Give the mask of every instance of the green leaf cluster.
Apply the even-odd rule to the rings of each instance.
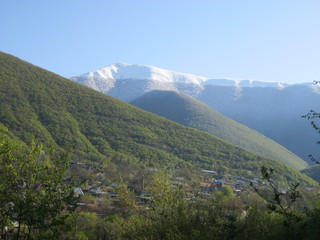
[[[15,236],[15,239],[30,239],[37,235],[50,232],[54,233],[54,227],[60,224],[63,219],[63,211],[68,210],[68,204],[71,204],[73,200],[73,188],[63,184],[62,180],[68,166],[68,161],[66,156],[49,158],[49,154],[45,153],[40,146],[33,145],[28,151],[20,146],[15,144],[4,134],[5,130],[0,131],[0,228],[1,238],[5,239],[11,235]]]

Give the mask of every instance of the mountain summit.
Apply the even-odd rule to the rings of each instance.
[[[180,73],[159,68],[150,66],[138,65],[122,63],[116,63],[100,69],[98,70],[89,72],[82,75],[71,78],[72,80],[87,86],[93,89],[104,93],[124,101],[129,102],[142,95],[153,90],[161,90],[182,91],[193,96],[197,96],[203,89],[202,84],[209,79],[207,78],[201,77],[190,74]]]
[[[120,63],[116,63],[103,68],[98,70],[89,72],[85,74],[78,76],[80,77],[84,77],[106,79],[147,79],[162,82],[183,82],[187,83],[200,84],[208,80],[208,78],[198,76],[190,74],[182,73],[177,72],[163,69],[156,67],[144,65],[134,64]]]
[[[289,84],[280,82],[274,82],[258,81],[246,79],[216,79],[167,70],[156,67],[144,65],[121,63],[116,63],[95,71],[93,71],[77,76],[70,78],[72,80],[87,86],[96,90],[107,94],[124,101],[129,102],[146,93],[155,90],[163,90],[180,91],[197,98],[207,85],[216,86],[230,86],[236,89],[235,95],[238,97],[242,87],[270,87],[280,89],[289,86]]]

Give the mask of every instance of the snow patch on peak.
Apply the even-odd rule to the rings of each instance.
[[[100,69],[95,71],[94,71],[81,75],[81,77],[99,78],[110,79],[148,79],[161,82],[182,82],[187,83],[200,84],[208,80],[208,78],[198,76],[190,74],[181,73],[173,71],[163,69],[156,67],[151,66],[134,64],[120,63],[116,63]]]
[[[101,82],[102,79],[125,79],[148,80],[155,81],[163,83],[179,83],[194,84],[202,86],[208,85],[219,86],[232,86],[237,88],[248,87],[271,87],[276,88],[280,90],[290,85],[289,83],[278,82],[260,81],[249,79],[239,79],[225,78],[227,79],[220,78],[216,79],[204,77],[199,76],[191,74],[183,73],[167,70],[152,66],[135,64],[121,63],[116,63],[111,65],[104,67],[98,70],[89,72],[77,77],[85,77],[94,79],[98,78]]]
[[[232,86],[237,88],[248,87],[271,87],[276,88],[280,90],[290,85],[291,84],[280,82],[260,81],[249,79],[232,79],[229,78],[225,79],[209,79],[206,81],[205,81],[203,85],[223,86]]]

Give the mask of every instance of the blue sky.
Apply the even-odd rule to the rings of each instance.
[[[189,73],[207,77],[220,78],[240,78],[273,81],[296,82],[307,82],[320,79],[320,0],[314,0],[192,0],[42,0],[0,0],[0,50],[9,53],[34,64],[66,77],[74,76],[118,62],[151,65],[171,70]]]

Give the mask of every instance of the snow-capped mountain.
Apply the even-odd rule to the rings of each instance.
[[[118,63],[78,76],[72,78],[72,80],[124,101],[129,102],[153,90],[168,90],[179,91],[189,95],[212,107],[219,112],[251,128],[256,130],[284,146],[302,158],[308,160],[308,154],[317,154],[318,147],[315,143],[319,137],[316,133],[310,126],[307,120],[300,118],[310,110],[319,110],[320,94],[320,87],[312,83],[292,84],[280,82],[272,82],[243,79],[216,79],[171,71],[155,67],[140,65],[135,65]]]
[[[290,85],[286,83],[276,82],[257,81],[244,79],[215,79],[167,70],[151,66],[122,63],[116,63],[100,69],[98,70],[89,72],[82,75],[71,78],[73,80],[94,89],[122,100],[128,102],[152,90],[169,90],[180,91],[197,98],[205,88],[206,85],[219,86],[231,86],[235,88],[235,96],[238,97],[243,87],[274,87],[280,90]]]
[[[151,66],[140,65],[134,64],[120,63],[116,63],[92,72],[87,73],[80,76],[82,77],[86,76],[87,77],[93,78],[97,77],[103,79],[151,79],[155,81],[164,82],[181,82],[199,84],[207,80],[208,78],[196,76],[191,74],[180,73],[159,68]]]
[[[124,63],[117,63],[82,75],[71,78],[73,80],[94,89],[107,94],[124,101],[129,102],[147,92],[154,90],[172,90],[185,92],[196,97],[203,88],[201,84],[209,79],[208,78],[166,70],[160,68],[149,66],[128,64]]]

